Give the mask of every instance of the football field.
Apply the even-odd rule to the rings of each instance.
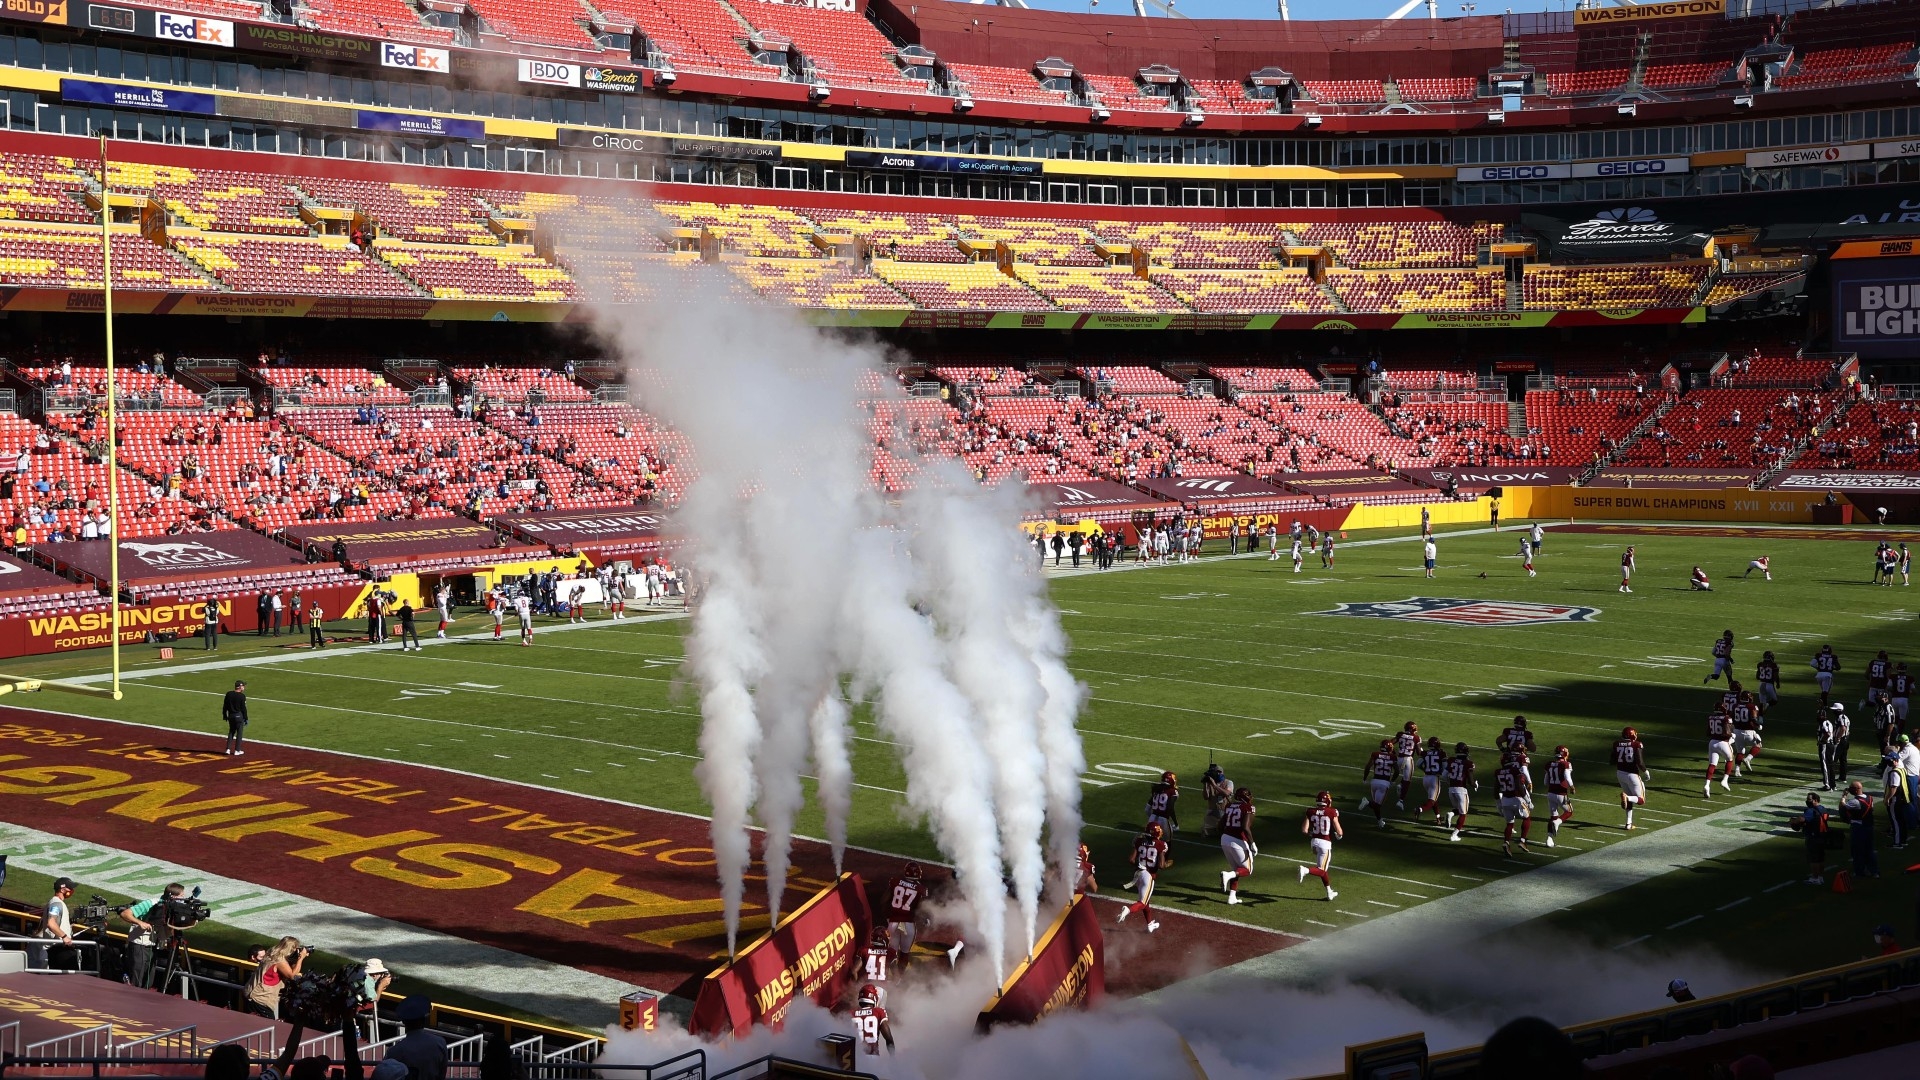
[[[1305,977],[1289,955],[1336,963],[1341,943],[1459,925],[1472,934],[1540,931],[1629,957],[1717,949],[1764,974],[1786,974],[1860,958],[1871,925],[1890,921],[1910,940],[1915,881],[1882,837],[1883,880],[1857,881],[1847,896],[1805,884],[1800,841],[1781,826],[1818,775],[1811,734],[1819,700],[1807,659],[1830,642],[1844,664],[1834,695],[1856,713],[1853,771],[1877,793],[1872,728],[1855,708],[1874,652],[1920,663],[1912,592],[1869,586],[1869,557],[1881,532],[1608,526],[1549,527],[1533,579],[1515,555],[1521,530],[1441,532],[1436,578],[1425,579],[1416,538],[1356,535],[1338,547],[1335,566],[1217,555],[1189,565],[1055,573],[1051,588],[1072,639],[1071,665],[1090,691],[1080,725],[1089,767],[1083,783],[1085,823],[1104,895],[1120,895],[1150,782],[1169,769],[1182,778],[1181,822],[1155,906],[1286,935],[1245,970],[1278,978]],[[286,639],[235,637],[213,655],[184,640],[167,662],[150,646],[131,647],[123,702],[49,694],[11,703],[195,733],[210,747],[221,733],[219,697],[239,677],[249,682],[253,740],[442,768],[689,815],[706,812],[695,780],[698,705],[679,671],[683,617],[644,617],[540,633],[532,649],[463,636],[492,626],[481,612],[463,613],[450,640],[415,654],[345,643],[316,655]],[[1383,828],[1358,808],[1368,753],[1409,720],[1448,748],[1467,742],[1480,768],[1481,788],[1462,842],[1415,814],[1420,782]],[[1705,719],[1721,690],[1705,686],[1712,642],[1727,628],[1736,635],[1735,672],[1748,686],[1763,650],[1773,650],[1785,674],[1781,701],[1768,713],[1759,768],[1704,797]],[[1576,812],[1551,850],[1536,820],[1529,852],[1503,853],[1492,783],[1495,736],[1520,713],[1536,732],[1535,780],[1557,744],[1572,750]],[[940,861],[928,837],[902,814],[904,777],[871,722],[859,717],[851,843],[878,853]],[[1256,795],[1259,860],[1238,907],[1224,904],[1218,844],[1201,837],[1200,775],[1212,761]],[[1300,819],[1321,789],[1331,791],[1347,834],[1333,856],[1334,901],[1295,875],[1307,852]],[[1645,741],[1653,780],[1635,832],[1624,831],[1609,746],[1629,724]],[[97,676],[106,656],[92,653],[15,663],[19,674]],[[1103,920],[1129,953],[1196,947],[1114,922],[1117,906],[1102,906]],[[1629,542],[1639,549],[1632,594],[1619,593],[1619,554]],[[1713,577],[1712,593],[1690,591],[1686,574],[1697,563]],[[1765,931],[1769,947],[1756,952],[1749,933],[1702,932],[1733,925]],[[1770,556],[1774,581],[1740,573],[1758,555]],[[1213,965],[1203,953],[1162,959],[1191,972]],[[811,809],[799,831],[823,835]]]

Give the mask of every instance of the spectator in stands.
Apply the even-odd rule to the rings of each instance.
[[[430,1001],[422,995],[410,995],[400,1003],[395,1012],[395,1018],[401,1022],[407,1034],[387,1048],[385,1059],[403,1062],[408,1068],[410,1080],[445,1080],[447,1059],[446,1041],[437,1033],[427,1028],[431,1007]]]

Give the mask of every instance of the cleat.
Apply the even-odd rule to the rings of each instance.
[[[1455,830],[1451,832],[1449,839],[1452,842],[1457,842],[1461,840],[1461,834],[1459,830]]]
[[[957,941],[946,953],[950,963],[950,967],[957,963],[957,959],[965,947],[964,941]]]
[[[1404,811],[1405,807],[1404,801],[1396,801],[1395,808],[1398,811]]]
[[[1130,908],[1123,907],[1118,914],[1117,921],[1121,923],[1125,922],[1130,912]]]
[[[1530,853],[1527,840],[1522,838],[1517,841],[1522,853]]]
[[[1546,839],[1546,846],[1551,849],[1556,846],[1555,838],[1550,834]]]
[[[1332,900],[1336,899],[1339,894],[1330,888],[1327,890],[1326,897],[1327,901],[1331,902]]]
[[[1227,905],[1239,905],[1241,901],[1236,892],[1229,892],[1226,901]]]
[[[1233,871],[1221,871],[1222,888],[1231,894],[1234,875]]]
[[[1508,856],[1511,856],[1512,852],[1512,845],[1510,841],[1503,841],[1503,853]]]
[[[1730,791],[1730,775],[1723,775],[1721,782],[1724,790]]]
[[[1149,921],[1147,924],[1147,932],[1150,934],[1156,932],[1161,924],[1157,921]]]
[[[1359,802],[1356,808],[1358,810],[1365,810],[1370,804],[1370,800],[1363,797]]]

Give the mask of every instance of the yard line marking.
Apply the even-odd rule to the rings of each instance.
[[[574,767],[573,771],[580,773],[586,774],[590,774],[591,770],[586,769],[578,767]]]
[[[1396,910],[1401,910],[1404,906],[1381,901],[1371,900],[1365,900],[1366,903],[1384,907]]]
[[[1614,951],[1622,950],[1641,943],[1649,939],[1651,935],[1642,935],[1642,936],[1632,939],[1614,947]]]
[[[497,758],[504,759],[510,759],[508,755],[495,753],[493,756]]]
[[[1790,880],[1761,890],[1767,895],[1779,890],[1800,883],[1795,880]]]
[[[1303,921],[1309,924],[1323,927],[1331,929],[1338,929],[1337,924],[1331,924],[1312,919],[1304,919]]]
[[[1705,916],[1697,914],[1668,925],[1665,929],[1669,931],[1674,930],[1700,920]]]
[[[543,778],[558,780],[562,778],[558,776],[551,774],[545,774],[541,774]]]
[[[1396,894],[1423,900],[1429,899],[1429,897],[1419,894],[1396,890]]]
[[[1503,875],[1510,875],[1511,871],[1493,867],[1486,867],[1482,866],[1475,868],[1488,872]]]
[[[1750,897],[1742,897],[1714,909],[1718,912],[1723,912],[1747,902],[1752,898]]]
[[[1351,916],[1356,918],[1365,919],[1370,918],[1370,916],[1362,913],[1348,911],[1344,909],[1336,909],[1338,913]]]
[[[1462,880],[1477,882],[1483,882],[1487,879],[1467,875],[1457,874],[1450,874],[1449,876]]]

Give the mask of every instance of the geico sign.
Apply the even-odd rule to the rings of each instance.
[[[226,21],[177,15],[161,12],[156,14],[155,36],[162,39],[193,42],[231,48],[234,40],[233,23]]]
[[[534,59],[519,59],[518,64],[520,82],[573,87],[578,87],[581,82],[581,68],[576,64]]]
[[[1569,165],[1534,164],[1530,165],[1514,165],[1464,167],[1457,169],[1457,182],[1495,182],[1567,179],[1571,174]]]
[[[450,53],[446,50],[417,46],[398,45],[391,43],[382,43],[381,64],[387,67],[446,73],[450,70]]]
[[[1689,158],[1675,158],[1635,159],[1578,163],[1572,167],[1572,177],[1579,178],[1645,176],[1688,173],[1690,169]]]

